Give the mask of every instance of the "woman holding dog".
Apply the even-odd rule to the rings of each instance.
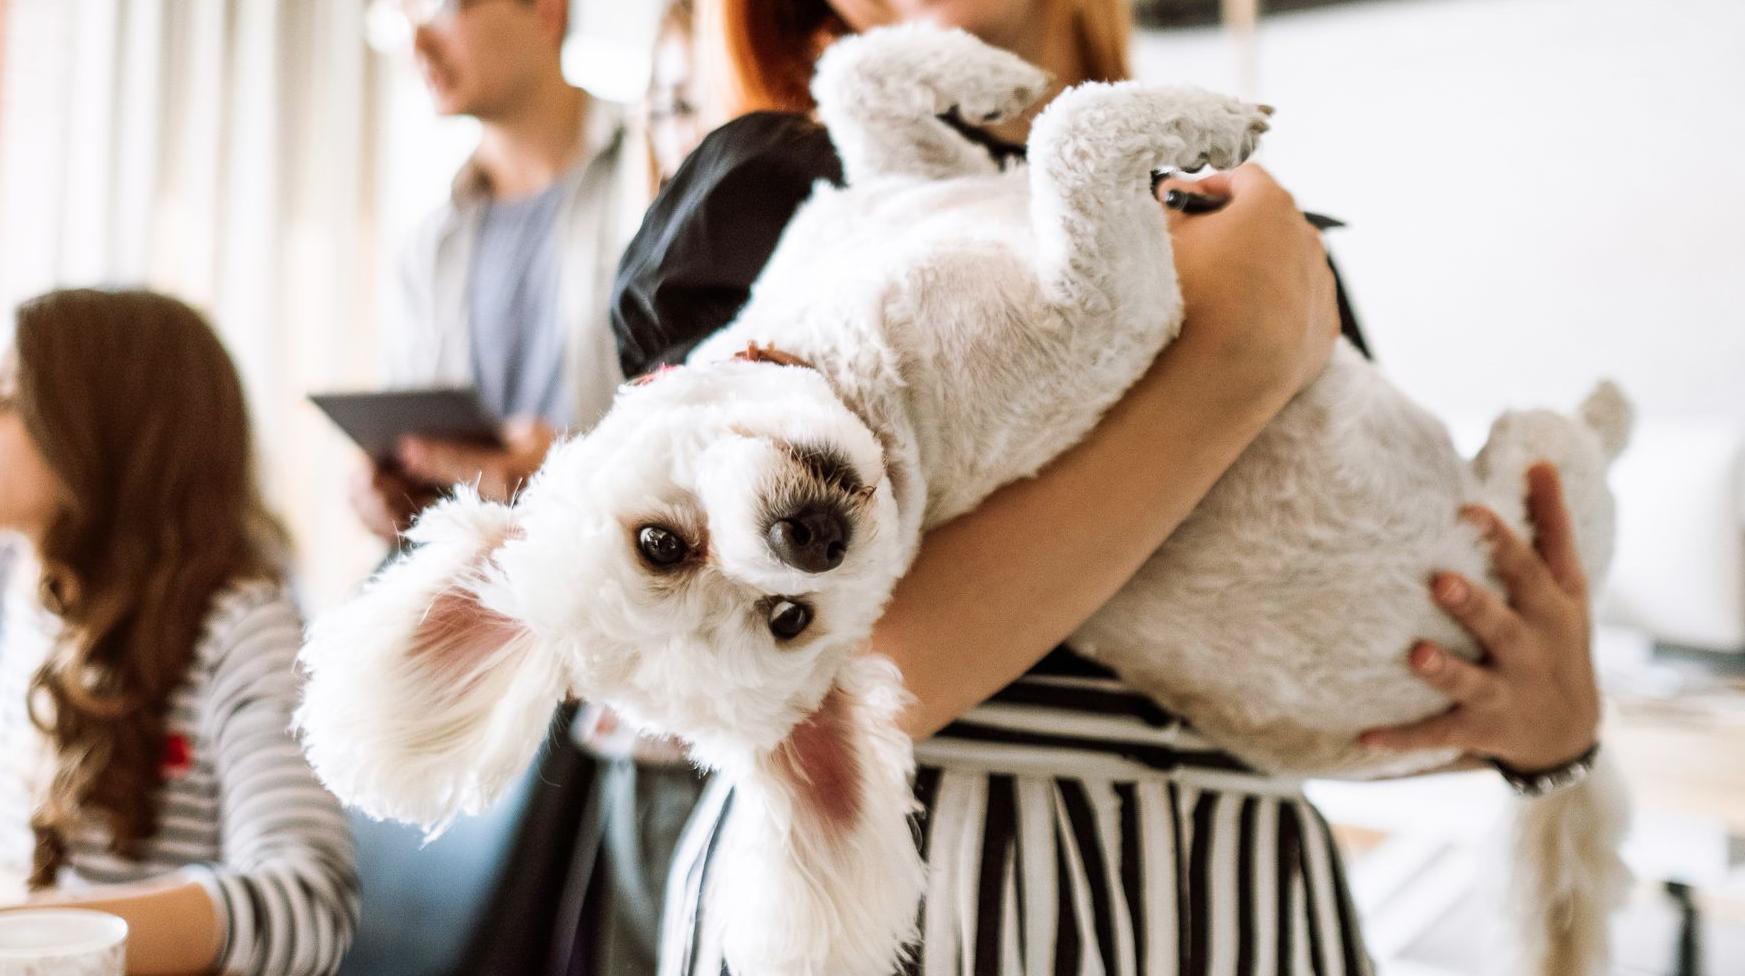
[[[1323,368],[1345,316],[1320,238],[1277,182],[1252,164],[1198,183],[1196,190],[1229,199],[1216,213],[1168,215],[1188,318],[1181,335],[1091,435],[1034,479],[1005,486],[975,511],[930,533],[875,632],[875,648],[897,661],[916,700],[905,721],[917,744],[921,842],[932,872],[914,971],[932,976],[1052,972],[1366,974],[1370,968],[1329,828],[1294,784],[1249,769],[1060,643],[1112,595],[1174,529],[1272,416]],[[1127,0],[714,0],[702,3],[702,36],[723,41],[731,122],[709,135],[657,201],[621,267],[613,315],[628,376],[678,359],[737,312],[786,222],[819,179],[840,180],[840,165],[823,129],[810,119],[809,82],[817,55],[843,33],[914,19],[963,28],[1050,70],[1060,86],[1127,77]],[[1450,575],[1431,581],[1433,597],[1491,652],[1488,661],[1470,665],[1427,643],[1403,651],[1415,672],[1455,701],[1449,712],[1405,728],[1372,730],[1364,740],[1377,748],[1459,747],[1529,789],[1544,785],[1533,773],[1582,772],[1597,736],[1599,702],[1589,656],[1589,609],[1554,471],[1537,468],[1529,487],[1537,540],[1519,540],[1484,512],[1468,513],[1491,537],[1507,596]],[[719,976],[723,962],[698,909],[723,790],[707,793],[680,848],[671,883],[661,966],[668,976]],[[1023,123],[984,138],[996,156],[1022,151]]]
[[[28,875],[31,894],[22,904],[0,891],[0,912],[9,907],[86,907],[117,914],[129,922],[128,965],[134,973],[316,974],[332,972],[349,944],[358,909],[351,837],[337,801],[320,786],[287,730],[295,700],[294,659],[303,630],[281,570],[287,540],[260,500],[241,382],[219,339],[195,311],[176,300],[145,292],[69,291],[48,294],[19,307],[13,346],[0,356],[0,529],[23,539],[23,558],[12,566],[0,630],[0,869]]]

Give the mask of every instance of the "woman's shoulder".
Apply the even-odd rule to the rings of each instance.
[[[204,736],[223,738],[243,714],[276,716],[268,724],[286,722],[297,697],[297,656],[303,638],[303,619],[289,587],[283,580],[271,578],[238,578],[223,586],[213,598],[193,658],[173,700],[200,715],[199,724]]]
[[[264,615],[300,615],[294,593],[288,581],[276,575],[250,575],[233,578],[215,593],[208,616],[208,625],[213,626]]]
[[[692,238],[725,215],[739,225],[783,227],[799,204],[819,181],[841,182],[841,162],[825,128],[805,115],[781,112],[758,112],[736,118],[711,131],[685,160],[651,205],[627,260],[633,264],[636,256],[660,257],[677,240]]]
[[[303,618],[289,584],[285,580],[274,577],[241,577],[229,582],[215,594],[206,618],[199,650],[200,662],[213,669],[233,667],[249,659],[267,655],[288,667],[301,643]]]
[[[714,129],[703,139],[674,176],[673,186],[708,186],[724,178],[747,174],[782,177],[810,184],[820,179],[839,182],[842,177],[841,161],[825,127],[808,116],[786,112],[762,111],[740,116]]]
[[[621,259],[611,301],[611,317],[625,376],[636,376],[657,365],[679,361],[701,339],[727,323],[738,311],[790,218],[820,181],[841,182],[841,163],[825,128],[804,115],[762,111],[737,118],[708,134],[659,193]]]

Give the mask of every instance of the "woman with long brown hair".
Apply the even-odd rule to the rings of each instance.
[[[179,301],[148,292],[80,290],[49,293],[18,308],[13,344],[0,360],[0,524],[23,539],[23,565],[14,568],[0,628],[0,728],[11,754],[41,761],[0,768],[21,781],[0,784],[0,833],[27,839],[30,905],[91,907],[122,915],[130,924],[128,959],[131,972],[320,973],[335,969],[355,923],[357,899],[350,835],[337,802],[318,785],[287,729],[295,698],[294,661],[302,626],[282,575],[287,540],[259,497],[243,388],[219,339],[198,313]]]
[[[1340,330],[1359,343],[1317,234],[1284,190],[1258,167],[1246,166],[1199,184],[1227,202],[1216,212],[1168,216],[1186,312],[1182,333],[1090,435],[1033,479],[1005,486],[973,512],[930,532],[874,631],[873,647],[898,663],[914,700],[903,721],[917,742],[920,844],[931,874],[913,970],[931,976],[1021,973],[1272,973],[1360,976],[1370,969],[1329,828],[1295,783],[1247,767],[1097,665],[1060,646],[1168,536],[1276,412],[1320,371]],[[627,376],[676,360],[736,315],[790,217],[819,180],[841,181],[840,159],[813,114],[808,84],[821,51],[843,34],[910,20],[962,28],[1050,70],[1059,86],[1127,77],[1128,0],[701,0],[702,38],[718,40],[727,123],[706,138],[658,198],[620,268],[613,309]],[[1519,771],[1580,773],[1596,736],[1599,699],[1588,658],[1587,606],[1576,591],[1511,607],[1479,586],[1436,587],[1436,600],[1493,651],[1493,661],[1470,666],[1425,643],[1409,651],[1412,668],[1458,703],[1450,712],[1413,727],[1369,733],[1376,747],[1454,745],[1500,765],[1524,789],[1557,779]],[[701,799],[671,872],[663,938],[662,976],[722,976],[721,934],[701,908],[717,829],[731,796],[718,782]],[[1533,495],[1546,561],[1572,562],[1553,479],[1539,476]],[[995,132],[963,131],[1001,161],[1021,156],[1028,118]],[[1522,562],[1538,557],[1510,538]]]

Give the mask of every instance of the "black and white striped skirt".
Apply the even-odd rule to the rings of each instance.
[[[1029,674],[917,748],[920,841],[929,871],[920,946],[907,972],[916,976],[1368,976],[1371,972],[1333,837],[1296,782],[1262,775],[1214,748],[1183,723],[1110,677],[1082,667],[1077,674]],[[699,914],[711,845],[731,795],[718,780],[707,789],[677,850],[663,926],[661,976],[727,976],[720,951]]]

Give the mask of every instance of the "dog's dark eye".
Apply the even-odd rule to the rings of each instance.
[[[806,604],[786,599],[777,599],[771,605],[769,615],[769,626],[771,631],[777,638],[787,640],[799,636],[808,626],[812,619],[812,611]]]
[[[647,525],[640,528],[637,541],[639,550],[646,560],[657,567],[671,567],[683,560],[688,552],[688,545],[677,533],[663,526],[655,525]]]

